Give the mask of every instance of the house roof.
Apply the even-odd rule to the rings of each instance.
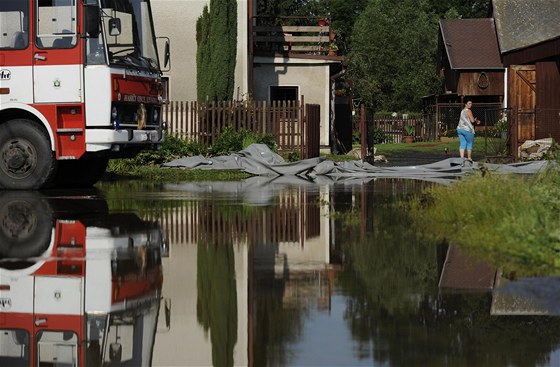
[[[558,19],[560,12],[560,1],[556,0],[492,0],[493,16],[495,20],[497,36],[501,52],[505,53],[558,38],[560,37],[560,23]]]
[[[494,22],[493,18],[480,18],[478,19],[449,19],[440,21],[440,29],[443,43],[452,69],[503,69],[503,65],[500,58],[500,51],[496,37]]]

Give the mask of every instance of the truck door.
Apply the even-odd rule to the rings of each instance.
[[[82,365],[82,347],[80,343],[83,339],[83,328],[84,320],[82,311],[83,307],[82,277],[49,276],[39,276],[35,278],[34,293],[34,329],[37,366],[75,366]]]
[[[71,103],[82,102],[82,50],[78,29],[78,2],[74,0],[35,0],[35,36],[33,60],[34,84],[34,103]]]

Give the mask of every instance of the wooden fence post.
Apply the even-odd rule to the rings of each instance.
[[[360,107],[360,121],[361,143],[361,158],[362,162],[364,162],[366,157],[366,153],[367,137],[368,130],[366,124],[365,107],[366,106],[362,103]]]

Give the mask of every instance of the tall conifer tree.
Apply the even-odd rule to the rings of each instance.
[[[209,9],[205,7],[202,15],[197,21],[197,96],[199,100],[231,100],[233,96],[235,77],[235,70],[237,50],[237,0],[211,0]]]

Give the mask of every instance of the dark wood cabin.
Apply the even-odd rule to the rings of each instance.
[[[560,23],[557,18],[560,13],[560,1],[532,0],[530,7],[521,2],[513,2],[506,0],[493,0],[491,10],[496,26],[496,33],[504,66],[508,68],[508,80],[507,106],[514,114],[514,119],[511,139],[518,143],[512,147],[514,156],[517,156],[517,147],[525,141],[552,137],[555,141],[560,142]]]
[[[494,21],[490,17],[481,19],[449,19],[440,21],[440,27],[438,53],[438,72],[443,80],[443,93],[430,96],[424,98],[424,106],[426,113],[434,116],[441,131],[455,129],[460,111],[466,98],[473,99],[473,113],[482,120],[489,110],[498,111],[502,106],[504,94],[504,80],[505,72],[500,57],[500,51],[497,42]]]
[[[452,19],[440,21],[438,72],[444,79],[444,93],[468,97],[484,97],[476,99],[485,102],[501,102],[504,92],[504,68],[500,59],[500,54],[497,42],[493,19],[489,18],[481,19]]]

